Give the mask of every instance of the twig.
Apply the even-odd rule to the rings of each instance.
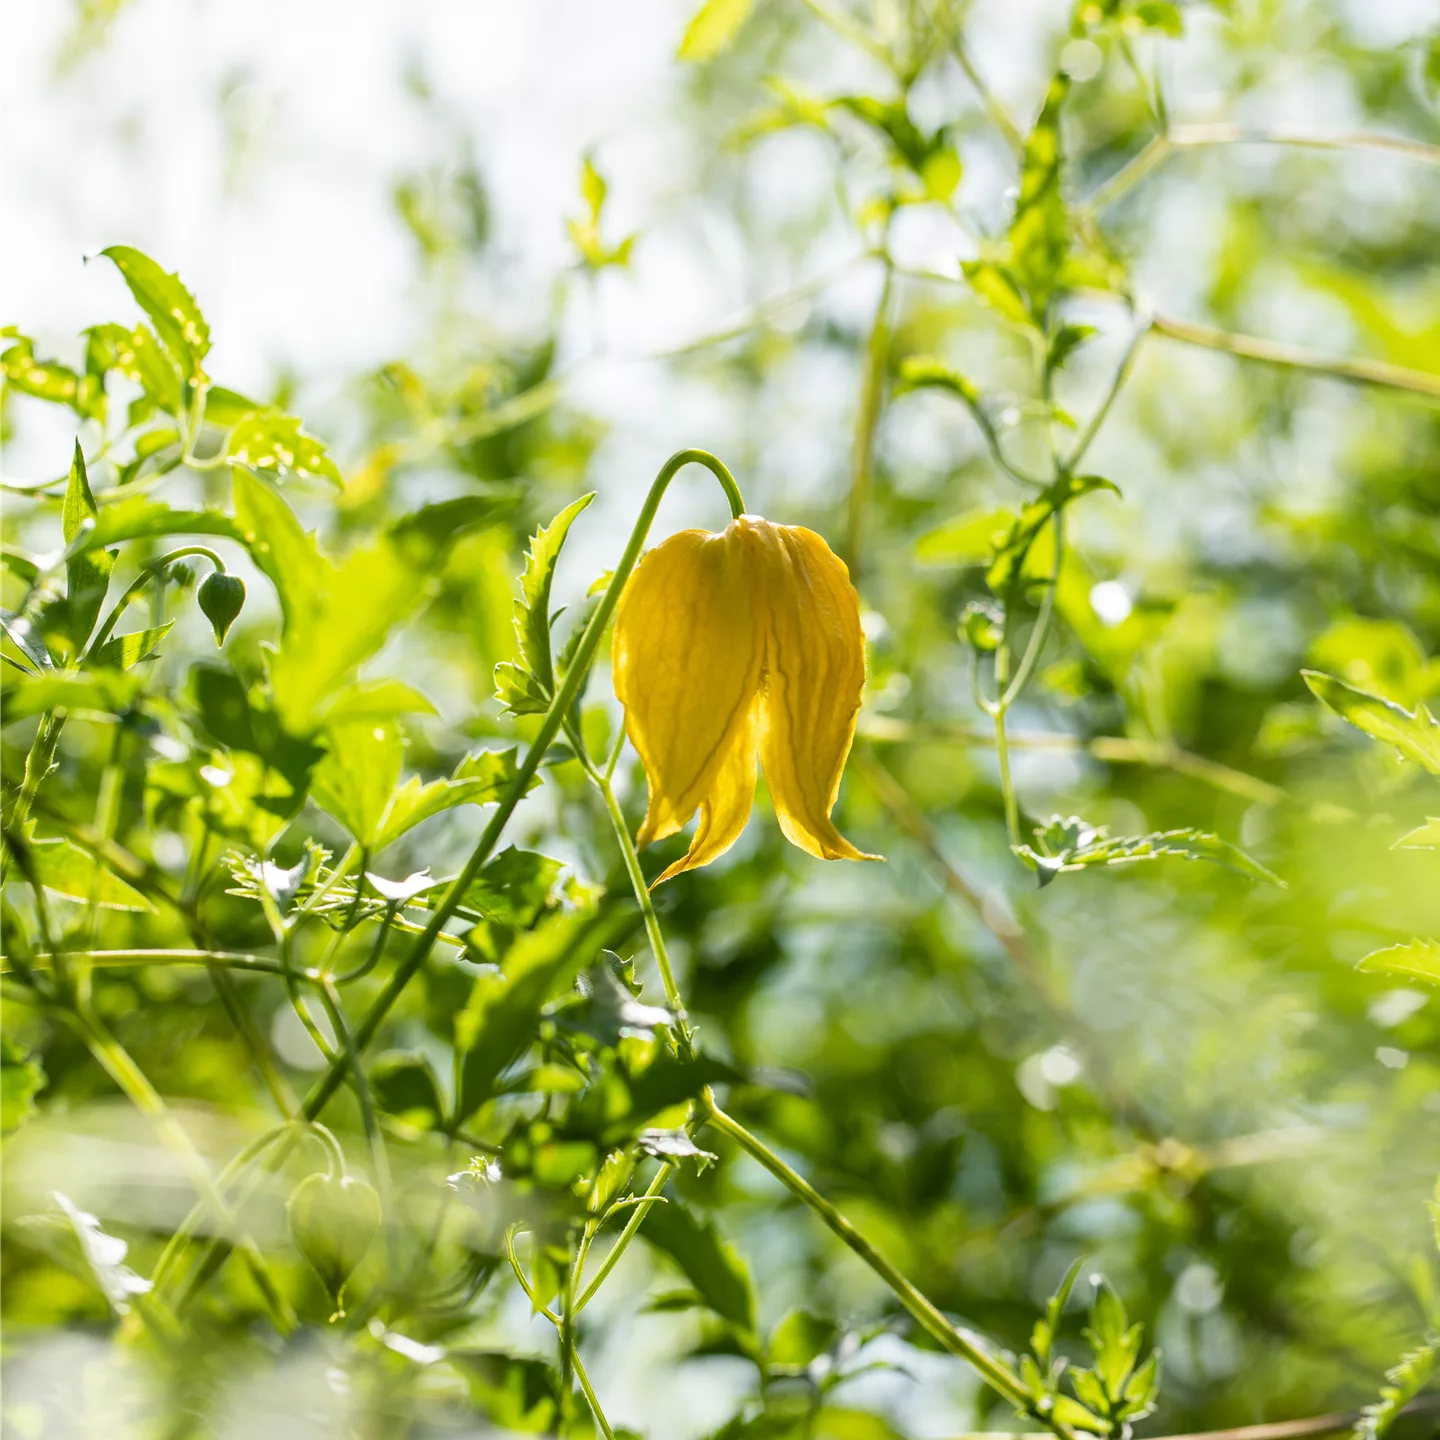
[[[1175,340],[1280,367],[1329,377],[1351,383],[1377,386],[1420,395],[1432,400],[1440,400],[1440,375],[1411,369],[1382,362],[1331,356],[1305,348],[1234,333],[1191,322],[1156,315],[1150,325],[1154,332]]]

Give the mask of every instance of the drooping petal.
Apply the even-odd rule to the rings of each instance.
[[[663,871],[651,888],[683,872],[709,863],[727,851],[743,832],[753,806],[756,786],[757,758],[757,705],[752,701],[740,725],[727,743],[720,766],[714,774],[701,806],[701,817],[687,854]]]
[[[746,546],[736,543],[732,528],[719,535],[697,530],[679,532],[645,555],[628,581],[617,610],[612,650],[615,692],[624,708],[627,731],[644,765],[650,789],[648,810],[636,843],[641,847],[678,831],[706,800],[740,730],[748,724],[764,657],[764,643],[757,621],[757,597]]]
[[[865,660],[858,599],[845,566],[820,536],[803,527],[781,526],[759,521],[749,531],[760,564],[767,645],[760,708],[760,758],[779,823],[787,840],[820,859],[871,859],[843,837],[829,819],[853,737],[864,688]]]

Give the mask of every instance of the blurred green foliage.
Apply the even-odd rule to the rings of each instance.
[[[673,116],[699,155],[685,204],[726,209],[762,301],[738,323],[656,359],[676,382],[745,401],[729,464],[758,512],[825,533],[851,566],[869,638],[867,698],[841,799],[841,828],[885,866],[814,862],[757,821],[725,859],[654,894],[685,1012],[667,994],[607,802],[635,829],[645,796],[605,673],[606,577],[573,571],[566,536],[624,547],[586,508],[603,424],[581,404],[564,312],[645,265],[647,235],[613,224],[600,160],[585,156],[552,321],[501,339],[466,310],[464,276],[497,268],[483,145],[446,133],[453,160],[393,186],[438,323],[435,343],[361,377],[325,428],[212,378],[204,298],[137,249],[106,249],[136,303],[53,357],[11,327],[3,353],[5,438],[59,406],[78,438],[39,483],[4,482],[4,1428],[17,1436],[303,1434],[638,1433],[867,1439],[1003,1427],[1158,1436],[1370,1407],[1355,1433],[1422,1436],[1440,1305],[1430,1213],[1440,1121],[1440,889],[1435,880],[1440,614],[1440,35],[1415,6],[1377,43],[1355,8],[1320,0],[1087,0],[1067,16],[1006,21],[1046,73],[1022,110],[985,85],[965,3],[706,0],[676,32],[686,82]],[[804,1178],[989,1358],[988,1386],[802,1206]],[[807,383],[822,385],[849,457],[820,476],[791,473],[780,410]],[[1344,132],[1269,119],[1276,71],[1324,85]],[[774,166],[824,168],[786,205],[761,199]],[[80,37],[97,46],[120,6],[87,4]],[[716,1090],[753,1148],[706,1120]],[[642,858],[647,877],[684,851],[679,836]],[[1211,111],[1174,114],[1200,74]]]

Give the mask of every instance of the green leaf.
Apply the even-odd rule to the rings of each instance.
[[[1378,1401],[1365,1407],[1353,1433],[1355,1440],[1379,1440],[1387,1434],[1408,1403],[1420,1394],[1434,1373],[1438,1347],[1434,1344],[1426,1344],[1406,1354],[1395,1367],[1386,1372],[1386,1383],[1381,1389]]]
[[[70,554],[84,553],[128,540],[177,535],[210,535],[244,542],[247,533],[234,518],[220,510],[193,510],[175,509],[149,496],[135,495],[107,504],[96,516],[94,528],[71,548]]]
[[[389,533],[409,563],[418,568],[436,565],[467,530],[492,523],[514,505],[514,495],[502,494],[467,495],[426,505],[400,518],[391,525]]]
[[[504,661],[496,665],[494,673],[496,695],[507,712],[513,715],[542,714],[547,712],[552,696],[526,667],[514,662]]]
[[[732,1246],[725,1242],[711,1219],[702,1220],[680,1200],[672,1197],[667,1205],[653,1207],[646,1215],[640,1231],[646,1240],[673,1258],[708,1308],[747,1335],[753,1334],[755,1323],[755,1301],[748,1269]]]
[[[770,1337],[767,1349],[769,1363],[773,1366],[803,1368],[827,1350],[839,1336],[839,1328],[835,1321],[802,1309],[796,1309],[787,1313],[776,1326]]]
[[[976,407],[980,402],[979,393],[974,383],[934,355],[911,355],[901,363],[897,394],[916,389],[931,388],[941,389],[956,395],[969,407]]]
[[[372,852],[380,847],[375,843],[400,776],[404,752],[403,738],[395,725],[362,720],[326,726],[329,752],[314,769],[309,790],[314,800],[344,827],[358,843]]]
[[[226,456],[235,463],[278,476],[292,474],[305,478],[322,478],[338,488],[344,486],[340,473],[329,456],[323,443],[303,430],[299,419],[271,407],[252,412],[233,427],[226,442]]]
[[[5,635],[39,672],[54,670],[54,661],[37,627],[29,618],[6,611],[0,611],[0,627]]]
[[[1035,323],[1016,278],[1010,269],[994,261],[983,260],[962,262],[962,273],[976,295],[1006,320],[1021,327],[1033,330]]]
[[[966,513],[922,535],[915,541],[914,550],[915,558],[925,564],[975,565],[988,562],[1014,522],[1013,511],[983,509]]]
[[[154,908],[143,895],[100,864],[90,853],[64,838],[29,841],[31,865],[36,878],[47,889],[67,898],[111,909],[152,912]]]
[[[150,657],[175,624],[171,621],[159,626],[146,629],[110,639],[88,658],[87,664],[116,669],[123,671]]]
[[[116,324],[105,324],[87,330],[89,363],[103,370],[116,369],[125,377],[140,385],[153,404],[171,415],[178,416],[184,408],[184,383],[176,362],[144,323],[131,330]],[[137,423],[133,406],[131,424]]]
[[[1313,694],[1350,724],[1371,736],[1391,744],[1404,756],[1434,774],[1440,774],[1440,728],[1421,702],[1412,713],[1387,700],[1351,686],[1332,676],[1311,670],[1302,670],[1302,675]]]
[[[1024,577],[1026,559],[1041,532],[1054,516],[1076,499],[1099,490],[1107,490],[1119,496],[1118,487],[1105,478],[1093,475],[1076,475],[1065,473],[1053,482],[1012,519],[1011,528],[998,547],[986,577],[991,591],[998,595]]]
[[[151,319],[161,340],[179,365],[185,377],[194,384],[205,379],[200,363],[210,349],[209,329],[193,297],[175,274],[165,272],[155,261],[132,247],[112,246],[101,252],[117,266],[136,300]]]
[[[37,1111],[35,1097],[46,1083],[45,1071],[39,1059],[27,1053],[16,1040],[5,1035],[0,1041],[0,1130],[7,1133],[19,1127]]]
[[[343,688],[324,709],[327,724],[366,720],[384,722],[408,714],[434,715],[438,713],[430,700],[418,690],[406,683],[394,678],[355,682]]]
[[[541,1011],[548,1000],[567,989],[608,939],[609,926],[589,911],[551,915],[541,926],[522,935],[507,954],[500,974],[479,974],[466,1007],[456,1019],[456,1047],[465,1052],[461,1063],[457,1120],[462,1124],[496,1092],[497,1080],[533,1040]]]
[[[45,675],[17,680],[5,693],[4,720],[7,724],[35,715],[62,709],[69,711],[119,715],[129,709],[141,691],[140,681],[117,670],[100,670],[82,675],[74,671],[58,672],[52,670]]]
[[[517,750],[483,751],[461,760],[451,778],[422,783],[417,777],[412,777],[394,793],[374,841],[375,850],[383,849],[425,819],[464,804],[484,805],[497,802],[506,792],[518,773]],[[538,777],[532,777],[526,788],[526,794],[540,784]]]
[[[541,854],[510,846],[488,862],[466,892],[461,903],[498,924],[516,927],[532,926],[550,900],[551,893],[564,867],[562,862]]]
[[[73,554],[66,560],[68,631],[76,651],[85,644],[95,626],[108,589],[110,575],[114,565],[114,557],[105,550]],[[77,439],[62,510],[63,534],[67,547],[82,534],[82,527],[95,524],[99,512],[89,484],[83,452]]]
[[[388,1051],[380,1055],[370,1067],[368,1079],[376,1101],[381,1109],[418,1128],[437,1129],[443,1122],[443,1106],[438,1081],[430,1062],[421,1052]]]
[[[28,337],[21,336],[0,355],[0,372],[7,384],[22,392],[53,403],[65,404],[84,418],[102,420],[105,413],[105,397],[103,389],[93,377],[79,375],[71,368],[54,361],[38,361],[34,358],[33,343]]]
[[[1440,849],[1440,818],[1427,817],[1425,825],[1410,831],[1395,842],[1393,848],[1422,849]]]
[[[1051,84],[1039,116],[1023,147],[1019,195],[1009,234],[1010,262],[1016,276],[1027,293],[1030,313],[1036,324],[1042,327],[1070,247],[1069,221],[1061,188],[1063,161],[1060,130],[1061,112],[1069,90],[1069,80],[1058,74]]]
[[[268,408],[262,404],[226,387],[210,386],[205,394],[204,422],[219,429],[229,430],[253,412]]]
[[[1362,972],[1387,974],[1410,980],[1417,980],[1440,986],[1440,941],[1429,939],[1416,939],[1368,953],[1358,962],[1356,968]]]
[[[286,625],[299,622],[309,613],[328,579],[329,564],[320,554],[311,535],[304,531],[294,514],[278,493],[243,469],[233,468],[235,522],[258,567],[276,587]]]
[[[547,692],[554,690],[554,677],[550,639],[551,617],[549,608],[554,572],[570,527],[578,516],[594,499],[594,492],[581,497],[559,513],[549,525],[538,530],[531,540],[521,581],[523,600],[516,605],[516,625],[522,656],[531,673]]]
[[[1035,870],[1042,889],[1059,874],[1087,868],[1133,864],[1173,856],[1191,860],[1205,860],[1254,879],[1283,887],[1284,882],[1237,847],[1213,835],[1188,828],[1131,837],[1110,837],[1105,827],[1092,827],[1075,815],[1066,819],[1056,816],[1035,832],[1037,844],[1014,847],[1015,853]]]
[[[677,55],[679,59],[692,62],[703,62],[712,59],[732,43],[753,9],[754,0],[704,0],[687,25]]]

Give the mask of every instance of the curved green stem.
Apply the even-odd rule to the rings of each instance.
[[[995,1390],[1029,1414],[1030,1399],[1020,1381],[1004,1365],[957,1328],[827,1200],[760,1139],[718,1107],[707,1087],[702,1100],[708,1122],[733,1140],[817,1214],[831,1230],[883,1280],[910,1313],[945,1349],[969,1362]],[[1073,1432],[1061,1422],[1049,1418],[1043,1422],[1065,1440],[1074,1440]]]
[[[581,1293],[576,1303],[576,1312],[583,1310],[610,1274],[638,1230],[650,1208],[659,1201],[661,1191],[676,1167],[672,1162],[667,1161],[662,1163],[648,1188],[633,1209],[627,1222],[590,1283]]]
[[[223,559],[212,548],[202,545],[191,545],[178,548],[155,560],[145,564],[140,573],[121,596],[104,622],[91,638],[80,658],[81,663],[99,650],[109,638],[122,613],[139,593],[153,581],[162,577],[166,568],[177,560],[189,555],[200,555],[210,560],[218,573],[224,574],[226,569]]]
[[[575,655],[515,775],[462,870],[449,885],[432,914],[353,1033],[355,1055],[363,1054],[412,978],[417,973],[497,843],[506,824],[578,698],[625,584],[639,558],[664,493],[680,469],[693,462],[706,466],[720,483],[735,519],[744,513],[744,502],[734,478],[720,460],[703,450],[687,449],[672,454],[656,476],[613,576],[583,633]],[[308,1121],[317,1118],[343,1082],[351,1062],[349,1049],[341,1049],[301,1104],[300,1117]],[[225,1256],[224,1241],[217,1243],[207,1255],[186,1297],[193,1294],[215,1273]],[[274,1153],[268,1161],[278,1164]]]

